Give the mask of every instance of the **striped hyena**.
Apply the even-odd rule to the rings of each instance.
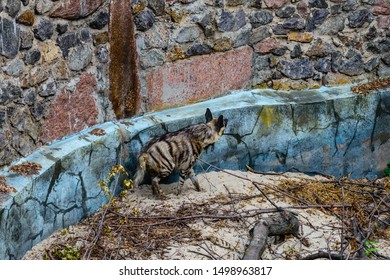
[[[221,115],[217,119],[213,119],[211,111],[207,108],[205,115],[206,123],[192,125],[174,132],[170,132],[158,137],[151,139],[141,150],[138,160],[138,168],[133,180],[134,187],[137,187],[142,181],[146,171],[151,177],[153,194],[160,196],[162,193],[159,186],[160,179],[168,176],[174,171],[179,171],[180,177],[178,187],[178,195],[186,177],[188,175],[198,192],[201,189],[195,175],[193,168],[197,158],[203,150],[208,146],[215,143],[222,135],[225,129],[228,120]]]

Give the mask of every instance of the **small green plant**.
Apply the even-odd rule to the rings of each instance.
[[[390,177],[390,160],[387,164],[387,166],[384,170],[384,176],[386,177]]]
[[[114,205],[114,197],[110,189],[110,185],[116,176],[120,175],[124,176],[128,176],[128,174],[125,169],[122,165],[115,165],[117,166],[113,166],[107,177],[99,182],[98,185],[103,191],[105,195],[105,196],[110,198],[109,202]],[[132,188],[133,184],[131,179],[124,179],[123,182],[124,187],[124,191],[122,193],[122,197],[128,194],[128,190]]]
[[[365,253],[369,258],[373,253],[377,253],[378,251],[379,250],[375,247],[377,247],[378,243],[374,241],[372,241],[368,240],[364,242],[366,249],[365,248]]]
[[[77,247],[72,247],[71,245],[67,244],[65,246],[61,245],[57,245],[59,246],[52,251],[49,258],[49,256],[46,256],[46,259],[68,260],[81,260],[81,255]]]

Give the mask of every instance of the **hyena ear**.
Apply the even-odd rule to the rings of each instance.
[[[207,108],[206,111],[205,115],[206,121],[207,124],[209,122],[213,119],[212,114],[209,108]]]
[[[216,125],[217,127],[218,132],[223,126],[224,128],[224,120],[222,115],[220,115],[217,121],[217,125]]]

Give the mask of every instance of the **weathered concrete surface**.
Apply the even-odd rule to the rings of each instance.
[[[204,121],[205,108],[210,108],[215,115],[223,114],[229,121],[225,134],[215,145],[202,154],[202,159],[221,168],[245,170],[245,165],[249,165],[257,170],[265,171],[269,170],[280,171],[296,168],[304,172],[321,172],[337,176],[348,175],[355,177],[370,177],[381,176],[386,164],[389,160],[390,142],[390,90],[380,91],[364,95],[354,95],[348,86],[333,88],[322,88],[318,90],[297,92],[265,91],[256,90],[236,93],[181,108],[171,109],[116,123],[106,123],[86,130],[73,136],[44,147],[17,163],[28,161],[38,163],[43,166],[39,174],[26,177],[16,175],[7,169],[0,171],[0,175],[6,176],[6,184],[15,188],[17,193],[0,193],[0,259],[19,259],[32,246],[45,238],[54,231],[78,222],[98,209],[107,200],[97,183],[106,177],[113,166],[123,161],[130,172],[135,172],[135,160],[141,147],[152,136],[179,129],[190,124]],[[103,129],[107,133],[101,137],[90,134],[93,128]],[[196,166],[198,172],[203,170],[199,162]]]

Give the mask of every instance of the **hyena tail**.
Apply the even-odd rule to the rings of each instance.
[[[135,188],[138,187],[143,180],[146,172],[146,161],[147,157],[146,154],[141,154],[138,159],[138,163],[137,170],[133,178],[133,185]]]

